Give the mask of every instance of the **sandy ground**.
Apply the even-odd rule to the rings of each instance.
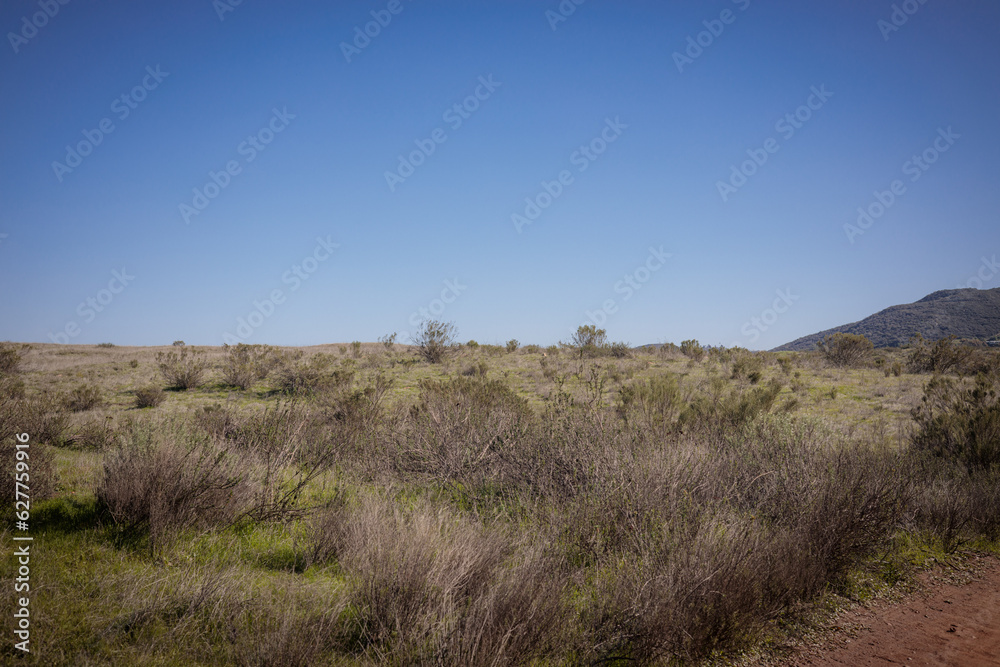
[[[921,574],[919,590],[898,603],[880,603],[847,611],[837,617],[833,631],[819,645],[799,649],[781,664],[789,666],[807,665],[816,667],[845,666],[853,667],[898,665],[983,667],[1000,666],[1000,563],[995,559],[978,559],[973,572],[962,582],[955,582],[955,577],[939,571]]]

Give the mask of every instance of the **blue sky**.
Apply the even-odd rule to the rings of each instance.
[[[993,2],[661,2],[456,2],[411,0],[362,2],[187,0],[163,2],[16,0],[0,8],[3,123],[0,135],[0,339],[33,342],[218,345],[227,340],[290,345],[372,340],[395,331],[403,342],[424,314],[457,324],[459,340],[550,344],[567,339],[579,324],[597,323],[614,339],[639,344],[689,339],[762,350],[946,288],[1000,286],[993,258],[1000,250],[1000,190],[992,183],[1000,150],[1000,6]]]

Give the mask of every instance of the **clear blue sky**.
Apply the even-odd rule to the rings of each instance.
[[[224,339],[287,345],[374,340],[385,333],[413,331],[421,311],[457,325],[460,340],[553,344],[586,322],[602,324],[611,339],[638,344],[688,339],[760,350],[958,285],[1000,287],[1000,273],[980,267],[1000,251],[1000,189],[995,185],[1000,149],[1000,5],[991,1],[905,3],[861,1],[563,2],[565,18],[556,0],[347,2],[192,0],[161,2],[15,0],[0,8],[3,123],[0,129],[0,339],[40,342],[219,345]],[[882,214],[854,232],[860,206]]]

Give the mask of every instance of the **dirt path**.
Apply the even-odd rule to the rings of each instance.
[[[968,583],[951,583],[934,573],[920,575],[921,589],[899,604],[881,603],[845,612],[837,618],[834,630],[819,646],[800,649],[783,664],[790,666],[807,665],[817,667],[848,666],[852,667],[901,665],[916,666],[962,666],[979,667],[1000,666],[1000,564],[994,559],[978,560]]]

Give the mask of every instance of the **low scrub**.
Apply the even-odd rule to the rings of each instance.
[[[197,387],[202,384],[208,366],[202,353],[181,344],[176,351],[158,352],[156,356],[158,366],[169,387],[182,391]]]
[[[817,347],[828,361],[835,366],[855,368],[867,366],[874,360],[874,344],[863,335],[840,333],[835,333],[826,337],[817,343]]]
[[[94,385],[81,384],[73,389],[65,398],[65,405],[67,409],[73,412],[82,412],[90,410],[100,406],[104,403],[102,393],[98,387]]]
[[[156,407],[163,403],[166,397],[165,392],[159,387],[152,384],[147,386],[138,388],[134,390],[134,406],[139,409]]]
[[[234,346],[223,345],[226,354],[222,366],[222,379],[225,384],[244,390],[250,388],[255,382],[265,379],[281,360],[277,350],[271,346],[265,345],[239,343]]]
[[[180,531],[189,528],[227,525],[244,515],[252,505],[256,490],[251,481],[251,470],[246,459],[206,438],[194,436],[176,428],[167,429],[161,426],[137,429],[114,450],[108,454],[104,464],[104,472],[95,492],[98,502],[122,531],[130,535],[149,535],[150,551],[156,553]]]
[[[958,461],[970,469],[988,469],[1000,466],[1000,400],[997,393],[998,380],[980,374],[971,386],[966,386],[962,382],[942,376],[934,376],[927,385],[920,405],[913,409],[912,414],[918,428],[911,442],[915,448],[952,461]]]

